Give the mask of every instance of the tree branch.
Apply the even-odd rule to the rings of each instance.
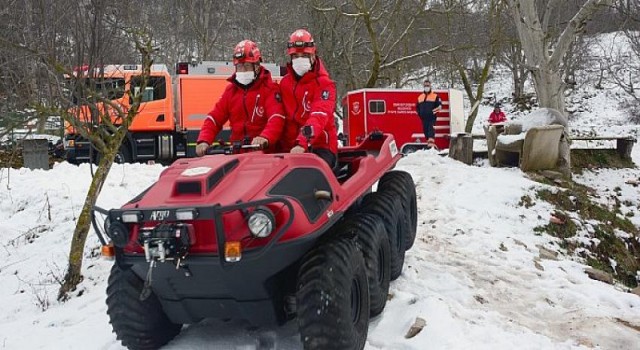
[[[574,38],[583,30],[586,23],[593,14],[598,11],[600,7],[606,6],[610,6],[613,0],[588,0],[570,21],[563,31],[558,40],[555,48],[549,60],[549,64],[553,66],[558,66],[561,59],[566,54]]]
[[[433,52],[440,49],[440,45],[435,47],[428,50],[424,50],[407,56],[402,57],[388,63],[384,64],[379,67],[382,69],[386,69],[391,68],[403,62],[419,57],[426,55],[430,55]]]

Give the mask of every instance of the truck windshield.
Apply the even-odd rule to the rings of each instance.
[[[91,103],[99,102],[98,96],[110,100],[116,100],[121,98],[124,96],[125,88],[125,78],[84,78],[82,79],[67,79],[67,85],[71,95],[71,101],[73,105],[85,105]]]
[[[159,100],[166,98],[166,84],[165,77],[159,76],[152,76],[147,79],[147,85],[142,93],[143,94],[141,102],[147,102]],[[131,80],[131,91],[135,94],[140,93],[141,86],[143,81],[142,77],[138,76],[134,76]],[[132,98],[130,98],[130,103],[133,103]]]

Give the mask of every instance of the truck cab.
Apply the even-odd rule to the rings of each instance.
[[[204,119],[219,99],[229,83],[227,80],[236,70],[231,62],[206,61],[198,63],[177,63],[175,74],[171,74],[165,65],[153,65],[140,107],[116,156],[116,162],[155,161],[169,163],[180,157],[194,157],[196,141]],[[115,126],[120,124],[118,115],[110,103],[99,102],[90,94],[97,93],[126,112],[132,103],[129,92],[138,93],[141,85],[142,65],[109,65],[95,69],[91,74],[86,67],[80,67],[72,77],[67,77],[74,105],[71,109],[71,113],[84,122],[100,126],[100,115],[110,115]],[[99,155],[88,140],[80,135],[70,124],[66,122],[64,142],[67,161],[74,163],[96,161]],[[280,68],[274,64],[262,64],[269,70],[276,81],[281,79]],[[230,133],[228,125],[218,134],[217,139],[226,140]]]

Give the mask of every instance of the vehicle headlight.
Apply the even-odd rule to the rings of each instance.
[[[122,219],[122,222],[127,223],[138,223],[141,219],[142,213],[139,211],[126,211],[121,214]]]
[[[247,224],[252,235],[259,238],[264,238],[268,236],[272,233],[275,226],[275,216],[269,208],[262,206],[255,209],[249,216]]]
[[[193,208],[189,208],[187,209],[180,209],[176,210],[176,219],[180,221],[190,220],[194,220],[198,215],[198,213],[197,209]]]

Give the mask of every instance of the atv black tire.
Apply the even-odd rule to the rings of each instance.
[[[181,331],[182,325],[172,323],[165,314],[156,296],[152,293],[145,300],[140,300],[140,295],[144,282],[131,269],[123,270],[115,263],[109,276],[107,291],[107,312],[110,318],[110,322],[117,337],[126,348],[133,349],[157,349],[170,341]]]
[[[404,171],[396,171],[388,171],[379,181],[378,186],[378,191],[388,193],[392,193],[402,197],[402,207],[408,214],[409,225],[410,229],[406,238],[405,237],[406,250],[410,249],[413,245],[415,241],[417,229],[417,198],[415,184],[410,174]]]
[[[406,247],[404,240],[409,229],[407,225],[406,214],[402,209],[401,200],[398,196],[387,193],[379,192],[374,192],[369,194],[364,199],[360,211],[362,213],[374,214],[381,218],[386,230],[390,245],[390,276],[391,280],[397,279],[401,274],[404,262]]]
[[[355,238],[345,234],[338,235],[342,230],[339,226],[333,237],[320,243],[305,256],[299,270],[296,295],[298,324],[304,349],[308,350],[329,349],[359,350],[364,348],[368,331],[369,315],[369,295],[367,274],[363,257],[356,245]]]
[[[358,244],[363,255],[367,271],[369,285],[370,307],[370,316],[375,316],[381,313],[384,309],[388,298],[390,279],[390,246],[389,239],[386,234],[384,225],[379,217],[375,215],[362,213],[356,216],[353,220],[353,224],[356,228],[357,232]]]

